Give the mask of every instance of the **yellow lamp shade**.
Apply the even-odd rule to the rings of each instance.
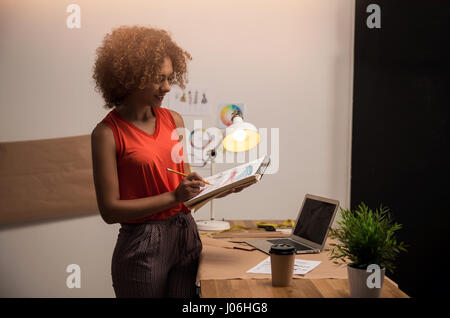
[[[225,137],[222,142],[223,147],[228,151],[233,152],[241,152],[249,150],[253,148],[259,144],[260,140],[260,136],[255,126],[247,122],[243,121],[242,117],[238,116],[235,116],[232,122],[234,123],[227,128],[225,133]]]
[[[260,136],[257,131],[247,130],[241,130],[236,132],[233,134],[227,135],[222,142],[223,147],[228,151],[233,152],[241,152],[246,151],[253,148],[259,144],[260,140]]]

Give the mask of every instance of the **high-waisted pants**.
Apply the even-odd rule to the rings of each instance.
[[[180,212],[167,220],[150,220],[137,224],[122,224],[112,258],[111,274],[116,297],[175,297],[182,298],[195,296],[195,284],[202,245],[194,219],[190,213]]]

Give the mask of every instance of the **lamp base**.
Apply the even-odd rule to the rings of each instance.
[[[208,220],[204,221],[198,221],[196,222],[198,230],[207,231],[219,231],[226,230],[230,229],[230,225],[229,222],[223,221],[211,220]]]

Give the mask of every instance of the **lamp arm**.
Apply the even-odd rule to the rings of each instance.
[[[214,199],[213,199],[211,200],[210,201],[210,220],[214,220]],[[214,157],[210,157],[211,162],[210,169],[210,175],[213,176],[214,174]]]

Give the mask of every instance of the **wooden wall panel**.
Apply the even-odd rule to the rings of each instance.
[[[98,213],[93,180],[90,135],[30,141],[0,143],[0,223],[8,223],[28,221],[41,219],[94,213]]]

